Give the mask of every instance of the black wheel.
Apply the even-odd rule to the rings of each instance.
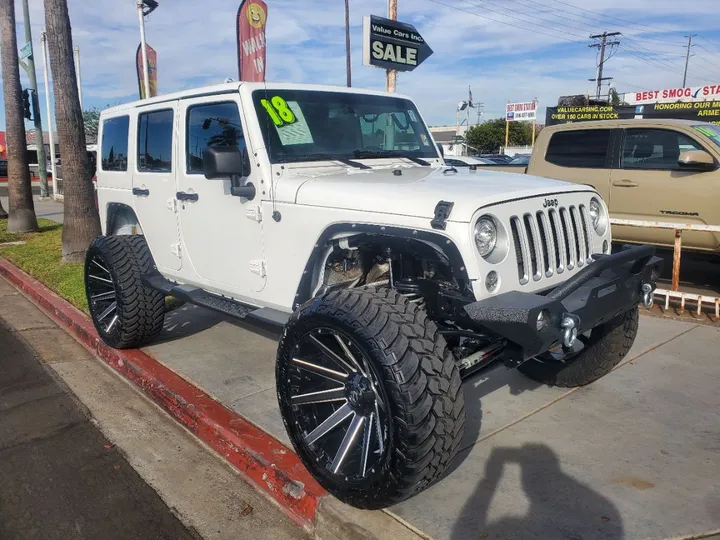
[[[570,351],[560,346],[544,354],[524,363],[517,369],[532,379],[545,384],[556,386],[573,387],[587,385],[606,375],[625,357],[635,341],[638,327],[638,309],[634,308],[593,329],[588,333],[580,335]]]
[[[299,308],[285,328],[278,350],[276,374],[279,404],[286,428],[297,453],[320,484],[342,501],[360,508],[382,508],[401,501],[424,489],[440,477],[456,454],[464,430],[465,412],[459,370],[443,338],[423,309],[391,290],[351,289],[332,292],[311,300]]]
[[[85,266],[85,281],[88,306],[95,326],[103,341],[112,347],[118,349],[135,348],[147,343],[159,334],[162,329],[165,307],[164,295],[141,282],[141,276],[153,271],[154,265],[151,255],[143,236],[121,236],[97,237],[87,251]]]

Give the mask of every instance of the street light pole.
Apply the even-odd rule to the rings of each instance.
[[[149,99],[150,95],[149,70],[147,55],[145,34],[144,13],[144,4],[143,0],[136,0],[136,3],[138,14],[140,30],[141,46],[141,50],[143,66],[144,94],[145,99]]]
[[[37,89],[37,81],[33,52],[29,57],[25,59],[26,65],[21,64],[29,77],[30,87],[34,92],[32,107],[33,108],[35,139],[38,162],[38,175],[40,178],[40,198],[48,198],[47,164],[44,143],[43,131]],[[23,0],[23,12],[24,20],[25,40],[32,48],[32,35],[29,15],[28,0]]]
[[[76,75],[78,90],[79,98],[81,109],[83,108],[83,104],[82,87],[81,78],[80,55],[80,50],[79,46],[74,46],[74,58],[76,70]]]
[[[53,200],[59,200],[57,179],[56,160],[53,126],[53,115],[51,105],[48,64],[49,66],[47,40],[47,35],[44,30],[41,34],[41,41],[43,56],[43,68],[45,92],[47,118],[48,120],[49,141],[51,160],[51,169],[53,188]]]

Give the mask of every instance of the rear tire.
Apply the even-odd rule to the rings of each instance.
[[[553,386],[574,387],[582,386],[592,383],[608,373],[623,360],[634,343],[638,327],[638,311],[637,307],[593,329],[583,349],[576,356],[569,358],[566,362],[551,359],[546,355],[540,358],[530,360],[519,366],[518,370],[530,378],[539,382]]]
[[[164,295],[143,283],[140,277],[154,270],[154,263],[144,236],[101,236],[96,238],[87,251],[85,266],[85,282],[88,305],[93,322],[100,336],[106,344],[117,349],[137,348],[150,342],[161,332],[164,320],[165,304]]]
[[[429,486],[441,476],[455,456],[463,435],[465,419],[464,402],[459,370],[443,338],[423,309],[392,290],[345,289],[312,299],[299,308],[285,328],[279,347],[276,372],[279,404],[285,425],[293,446],[305,465],[322,486],[342,501],[360,508],[377,509],[392,505],[410,497]],[[319,437],[319,428],[332,415],[345,418]],[[319,392],[331,402],[307,402],[307,396]],[[366,401],[357,398],[358,381],[361,389],[370,386],[374,394],[365,389]],[[354,442],[344,454],[340,452],[348,438]],[[316,345],[321,341],[339,360]]]

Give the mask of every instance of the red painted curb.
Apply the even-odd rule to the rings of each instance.
[[[241,416],[220,404],[207,394],[140,350],[115,350],[105,345],[100,339],[90,318],[36,280],[4,259],[0,258],[0,274],[31,299],[50,317],[78,340],[82,345],[136,385],[194,434],[235,466],[246,479],[273,498],[292,520],[304,527],[313,527],[319,502],[326,493],[312,477],[294,452]]]

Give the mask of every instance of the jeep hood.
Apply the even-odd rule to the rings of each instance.
[[[565,182],[522,174],[488,171],[445,173],[445,168],[409,167],[400,169],[403,174],[398,176],[390,168],[367,171],[350,170],[345,173],[317,176],[300,174],[308,179],[299,184],[295,200],[297,204],[313,206],[402,215],[432,219],[438,201],[447,201],[455,203],[448,221],[468,222],[479,208],[489,205],[510,200],[591,189]]]

